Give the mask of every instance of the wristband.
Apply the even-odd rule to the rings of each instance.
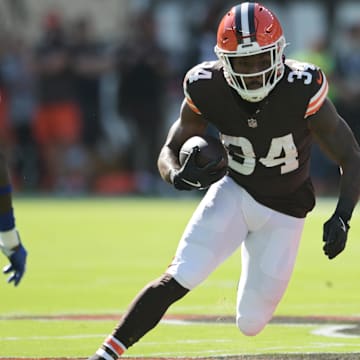
[[[17,247],[20,243],[20,240],[16,229],[15,228],[9,231],[1,232],[0,233],[0,248],[6,256],[10,256],[14,251],[13,249]]]
[[[0,214],[0,232],[7,231],[8,231],[14,228],[15,226],[15,221],[13,209],[11,209],[11,210],[5,213]]]
[[[0,213],[0,232],[5,231],[12,230],[15,226],[15,220],[13,211],[12,207],[8,212],[2,213]],[[12,191],[12,187],[11,184],[6,184],[8,185],[0,186],[0,196],[6,195],[10,195]]]
[[[12,192],[12,187],[9,183],[8,185],[2,186],[0,186],[0,196],[3,195],[4,195],[8,194]]]

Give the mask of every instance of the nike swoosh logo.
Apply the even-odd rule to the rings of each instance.
[[[346,231],[346,227],[344,222],[340,216],[339,219],[341,223],[341,228],[345,233]]]
[[[194,187],[199,188],[201,187],[201,183],[199,181],[195,182],[190,181],[186,179],[182,178],[182,181]]]

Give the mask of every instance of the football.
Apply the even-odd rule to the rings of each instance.
[[[180,150],[179,157],[179,161],[182,166],[186,159],[189,155],[194,147],[198,147],[199,151],[196,155],[195,159],[197,166],[202,167],[206,166],[210,162],[222,158],[216,169],[220,169],[228,166],[228,159],[227,150],[219,139],[214,137],[210,135],[205,135],[203,136],[194,136],[188,139],[182,146]]]

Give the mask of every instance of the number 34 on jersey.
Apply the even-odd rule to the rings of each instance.
[[[244,175],[251,175],[255,170],[257,160],[263,165],[267,167],[280,167],[280,173],[284,174],[295,170],[299,167],[298,152],[291,133],[281,137],[273,138],[271,142],[270,147],[266,156],[258,158],[255,153],[253,146],[247,138],[243,137],[237,137],[225,135],[221,135],[224,144],[229,150],[229,167],[235,171]]]

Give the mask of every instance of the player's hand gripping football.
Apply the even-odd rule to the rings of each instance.
[[[13,283],[16,287],[21,280],[25,272],[26,266],[27,252],[22,244],[19,238],[19,245],[12,249],[1,248],[2,251],[9,260],[10,264],[6,265],[3,269],[3,274],[10,274],[7,280],[8,283]]]
[[[324,224],[323,229],[323,240],[325,243],[323,247],[324,252],[326,256],[330,259],[334,258],[345,249],[347,239],[348,231],[350,227],[347,222],[339,215],[335,212],[333,216]]]
[[[206,189],[213,183],[221,179],[225,175],[227,171],[227,167],[217,168],[217,166],[222,161],[222,157],[213,161],[209,162],[205,167],[199,167],[196,163],[196,155],[200,149],[198,147],[194,147],[189,155],[180,169],[172,171],[170,175],[171,181],[176,189],[181,190]]]

